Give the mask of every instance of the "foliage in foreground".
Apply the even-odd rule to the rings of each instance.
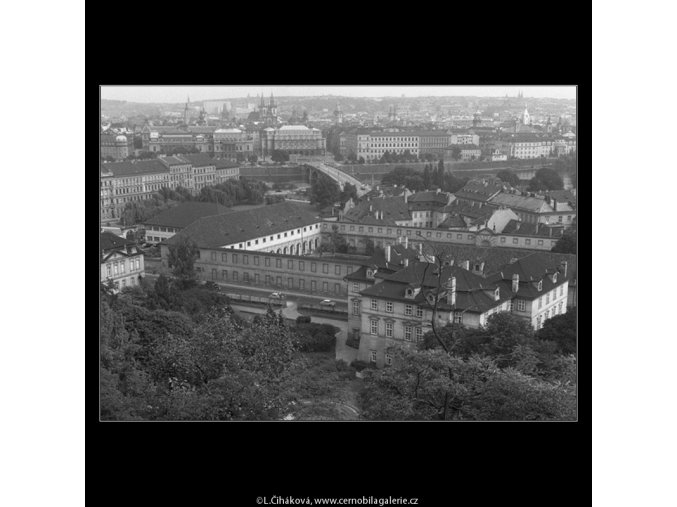
[[[491,317],[487,326],[479,329],[468,329],[456,324],[440,329],[439,334],[448,351],[444,350],[431,332],[426,335],[418,350],[398,347],[392,347],[393,365],[382,370],[365,372],[365,387],[361,396],[364,418],[383,420],[574,420],[576,416],[576,374],[575,343],[575,316],[567,314],[550,319],[549,324],[536,334],[527,323],[510,314],[500,313]]]

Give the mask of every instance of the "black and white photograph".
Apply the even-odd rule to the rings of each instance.
[[[99,261],[99,421],[104,422],[356,422],[574,422],[578,421],[577,85],[372,85],[251,85],[101,85],[99,89]]]

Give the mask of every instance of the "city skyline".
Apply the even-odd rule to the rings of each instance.
[[[507,95],[513,97],[522,91],[524,99],[535,98],[576,99],[576,86],[521,86],[517,85],[495,86],[431,86],[413,85],[391,86],[370,85],[342,86],[307,85],[290,85],[284,86],[268,85],[226,86],[185,86],[181,85],[163,86],[146,85],[148,86],[101,86],[101,98],[107,100],[119,100],[142,103],[183,103],[189,97],[191,101],[230,99],[254,98],[258,95],[270,96],[271,92],[278,97],[304,97],[333,95],[339,97],[364,98],[421,97],[471,97],[503,97]]]

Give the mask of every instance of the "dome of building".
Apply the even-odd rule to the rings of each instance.
[[[118,135],[115,140],[117,142],[127,143],[127,139],[126,136],[122,135]]]

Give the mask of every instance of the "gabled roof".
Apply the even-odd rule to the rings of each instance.
[[[487,276],[487,279],[501,285],[507,291],[512,291],[512,276],[515,274],[519,275],[519,289],[517,293],[512,293],[513,297],[532,299],[537,298],[561,285],[566,281],[574,281],[576,277],[576,256],[567,254],[553,254],[536,252],[500,267],[498,271]],[[562,262],[567,261],[567,274],[565,278]],[[553,282],[549,275],[558,273],[557,282]],[[538,292],[537,283],[542,280],[542,290]]]
[[[426,299],[427,295],[432,291],[437,292],[438,280],[435,272],[436,264],[417,262],[391,275],[384,277],[383,281],[360,292],[362,296],[397,300],[423,306],[430,306]],[[440,295],[445,292],[445,284],[452,276],[456,278],[456,303],[452,309],[483,313],[511,298],[510,293],[503,290],[499,290],[499,301],[486,292],[493,294],[497,285],[464,269],[454,266],[445,266],[442,270],[440,282]],[[411,287],[422,289],[413,299],[405,297],[406,290]],[[438,310],[451,310],[445,299],[441,299],[438,304]]]
[[[124,249],[128,245],[134,244],[134,242],[121,237],[117,235],[110,232],[100,232],[100,249],[104,251],[114,250],[119,249]]]
[[[500,193],[490,199],[491,204],[504,206],[510,208],[523,210],[531,212],[540,213],[550,212],[554,210],[544,199],[516,194],[506,193]]]
[[[183,228],[203,217],[223,214],[234,212],[231,208],[225,207],[219,204],[187,201],[163,211],[157,215],[145,221],[144,225],[162,226],[178,228]]]
[[[165,242],[169,245],[173,245],[186,238],[196,243],[198,247],[209,248],[216,248],[226,245],[244,242],[253,238],[276,234],[285,231],[317,223],[321,220],[318,213],[312,206],[285,201],[280,203],[244,211],[200,218]]]

